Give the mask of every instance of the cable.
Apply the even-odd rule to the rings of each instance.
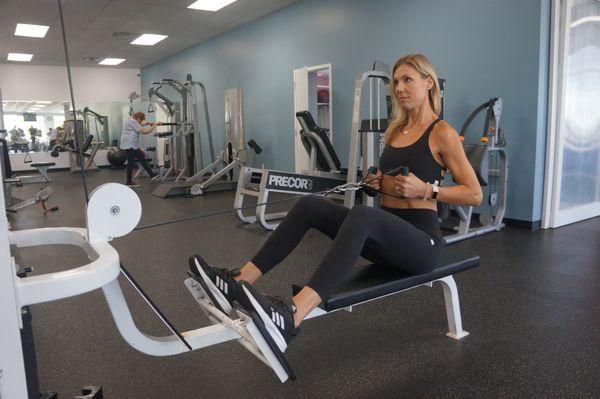
[[[78,160],[81,170],[81,174],[86,204],[89,202],[89,197],[85,173],[85,169],[83,159],[83,153],[80,145],[79,134],[74,96],[73,85],[72,80],[70,63],[63,15],[61,0],[57,0],[63,40],[64,50],[65,52],[66,66],[68,78],[71,103],[73,109],[73,113],[75,136],[75,142],[78,156]]]
[[[255,208],[272,204],[280,203],[298,199],[304,196],[300,195],[296,195],[296,196],[288,198],[261,203],[253,205],[244,206],[232,209],[217,211],[210,213],[197,215],[178,219],[161,222],[145,225],[139,226],[132,231],[136,231],[178,223],[183,222],[204,218],[226,214],[240,210]],[[309,194],[312,195],[323,195],[324,192],[318,192],[320,193]]]
[[[349,187],[347,183],[332,188],[330,189],[306,195],[294,195],[293,197],[260,203],[253,205],[249,205],[231,209],[224,210],[177,219],[139,226],[132,231],[136,231],[173,224],[226,214],[237,211],[255,208],[268,205],[286,202],[309,196],[326,196],[332,193],[337,193],[345,191],[344,187]],[[352,186],[352,190],[358,190],[379,178],[375,177],[369,180],[358,182],[356,186]],[[406,200],[406,198],[388,193],[378,189],[370,188],[372,191],[398,199]]]

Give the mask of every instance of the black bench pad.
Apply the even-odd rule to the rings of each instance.
[[[309,130],[317,135],[323,142],[337,170],[341,169],[341,163],[333,146],[325,130],[317,126],[317,125],[309,111],[301,111],[296,113],[296,117],[304,120]],[[322,152],[321,147],[317,146],[317,162],[320,170],[330,172],[332,171],[327,162],[325,156]],[[304,146],[309,153],[310,157],[310,145],[303,136],[301,140]]]
[[[54,166],[57,164],[53,162],[41,162],[39,163],[31,163],[30,166],[35,168],[36,167],[47,167]]]
[[[473,268],[479,265],[480,258],[477,256],[465,259],[463,255],[443,252],[439,262],[439,266],[433,271],[426,274],[414,275],[403,273],[396,269],[372,264],[355,268],[350,277],[342,286],[337,289],[333,295],[319,306],[328,312],[350,306],[372,299],[407,289]]]

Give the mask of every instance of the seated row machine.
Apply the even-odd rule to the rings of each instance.
[[[284,359],[277,358],[263,339],[251,319],[242,312],[238,312],[239,318],[234,320],[222,313],[210,303],[200,285],[192,278],[186,279],[185,284],[213,325],[181,333],[153,303],[126,270],[120,266],[120,254],[109,244],[112,239],[126,235],[137,226],[142,212],[140,200],[133,190],[117,183],[107,183],[93,191],[86,209],[87,229],[63,227],[30,229],[10,232],[0,239],[17,248],[63,244],[80,246],[88,255],[91,262],[71,270],[42,274],[31,277],[19,277],[16,273],[15,263],[7,258],[5,263],[14,266],[0,269],[0,280],[9,289],[0,291],[0,303],[4,309],[12,309],[15,313],[14,324],[4,326],[7,330],[18,329],[22,308],[29,305],[70,297],[101,288],[118,329],[125,340],[136,349],[151,356],[166,356],[179,354],[230,341],[237,341],[272,369],[282,382],[295,378],[294,372]],[[449,329],[448,336],[454,339],[461,339],[467,335],[462,326],[458,291],[453,275],[479,265],[479,257],[465,258],[459,254],[447,251],[438,268],[431,273],[413,276],[402,274],[395,270],[374,265],[358,268],[345,285],[310,314],[308,318],[323,316],[338,310],[351,310],[354,306],[421,286],[432,286],[434,282],[440,282],[443,288]],[[146,334],[139,330],[129,309],[118,280],[121,273],[129,280],[170,330],[172,335],[158,337]],[[4,371],[5,376],[18,385],[25,385],[24,371],[21,363],[15,362],[14,366]],[[10,346],[12,350],[21,346],[18,342],[0,342],[0,349]]]
[[[311,114],[307,111],[302,111],[295,114],[302,128],[300,134],[302,142],[309,155],[309,169],[299,173],[295,173],[248,167],[241,168],[235,197],[234,206],[237,217],[245,223],[252,223],[259,222],[265,229],[274,230],[280,222],[272,222],[284,218],[287,212],[268,212],[266,205],[256,207],[255,215],[245,215],[240,208],[244,206],[244,200],[246,196],[255,197],[258,204],[263,204],[268,202],[271,193],[282,193],[296,195],[306,195],[321,192],[345,183],[347,178],[347,171],[341,168],[341,164],[326,131],[317,126]]]

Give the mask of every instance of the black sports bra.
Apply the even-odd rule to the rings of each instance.
[[[436,180],[439,184],[443,178],[442,171],[445,169],[434,159],[429,146],[429,138],[434,126],[442,119],[438,118],[430,124],[426,130],[417,141],[410,145],[403,147],[394,147],[390,145],[386,145],[381,155],[379,169],[384,173],[399,166],[407,166],[413,174],[422,180],[433,184]]]

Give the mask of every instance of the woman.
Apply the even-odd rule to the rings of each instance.
[[[389,194],[381,196],[381,209],[359,205],[349,209],[321,197],[309,196],[300,199],[254,257],[240,270],[229,271],[211,267],[199,256],[190,258],[190,266],[214,304],[226,313],[231,311],[233,301],[237,301],[263,324],[262,332],[270,346],[283,353],[292,339],[298,334],[300,325],[305,316],[347,278],[359,256],[378,264],[396,268],[411,274],[427,273],[435,268],[444,242],[438,225],[436,200],[459,205],[478,205],[482,198],[481,188],[467,159],[456,130],[438,117],[441,109],[440,89],[434,68],[424,55],[416,54],[401,57],[393,67],[393,93],[396,103],[397,116],[386,131],[385,144],[379,167],[385,172],[402,165],[410,168],[409,176],[391,176],[380,173],[366,176],[371,187]],[[295,247],[309,228],[316,228],[334,240],[332,246],[305,287],[288,302],[269,297],[258,292],[252,284],[283,260]],[[457,186],[439,187],[445,169],[450,169]]]
[[[146,122],[144,112],[136,112],[124,122],[120,143],[120,148],[125,150],[127,154],[127,178],[126,185],[132,188],[139,187],[139,184],[133,183],[132,178],[133,167],[136,159],[139,160],[143,167],[149,175],[152,180],[157,174],[151,168],[146,161],[144,155],[139,148],[139,135],[141,134],[145,135],[150,133],[158,126],[162,124],[160,122],[154,123],[150,123]]]

